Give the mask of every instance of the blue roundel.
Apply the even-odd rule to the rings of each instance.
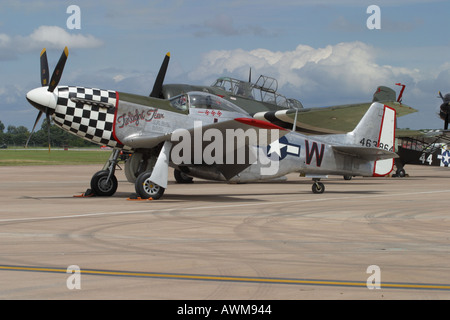
[[[449,150],[445,150],[442,154],[441,160],[444,166],[449,166],[450,162],[450,152]]]

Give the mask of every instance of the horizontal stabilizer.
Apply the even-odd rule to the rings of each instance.
[[[381,149],[374,147],[350,146],[332,146],[332,149],[337,152],[343,154],[348,155],[359,158],[365,160],[372,161],[376,161],[386,159],[398,158],[397,154],[393,152]]]

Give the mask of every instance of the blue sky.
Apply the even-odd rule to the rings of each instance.
[[[268,1],[264,0],[192,1],[175,0],[157,1],[18,1],[2,0],[0,7],[0,120],[6,125],[24,125],[31,129],[37,113],[25,100],[27,90],[40,86],[39,73],[39,55],[43,47],[47,47],[50,69],[54,67],[65,45],[69,46],[69,57],[60,84],[89,86],[148,95],[165,53],[171,51],[171,60],[165,83],[211,84],[215,78],[225,75],[247,79],[250,66],[255,79],[260,74],[276,77],[279,82],[279,92],[301,101],[306,108],[370,101],[377,85],[386,85],[399,92],[398,82],[406,84],[403,102],[419,110],[416,114],[400,118],[398,126],[414,128],[443,128],[443,123],[437,116],[440,101],[437,97],[438,91],[450,92],[450,42],[447,16],[450,9],[450,1],[414,0],[373,1],[351,0],[338,1],[324,0],[290,0]],[[367,7],[374,4],[381,8],[381,30],[370,30],[366,27]],[[72,15],[65,12],[70,4],[79,6],[81,13],[81,30],[67,29],[66,21]]]

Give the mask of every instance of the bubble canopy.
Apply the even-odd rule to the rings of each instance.
[[[208,109],[221,110],[240,113],[244,115],[248,115],[248,112],[239,107],[231,102],[220,97],[209,93],[201,92],[189,92],[189,93],[176,96],[170,100],[170,104],[175,108],[182,111],[187,111],[188,109],[195,108]]]

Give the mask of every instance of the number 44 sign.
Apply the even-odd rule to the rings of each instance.
[[[428,157],[426,153],[422,153],[419,159],[422,163],[423,164],[425,164],[426,161],[429,165],[432,165],[433,155],[434,154],[429,154]]]
[[[437,155],[437,159],[441,160],[439,165],[442,167],[449,167],[450,163],[450,150],[448,150],[448,147],[444,145],[444,146],[440,148],[441,154]],[[419,161],[423,164],[433,165],[433,155],[436,153],[427,153],[423,152],[419,158]],[[436,161],[434,165],[437,165]]]

